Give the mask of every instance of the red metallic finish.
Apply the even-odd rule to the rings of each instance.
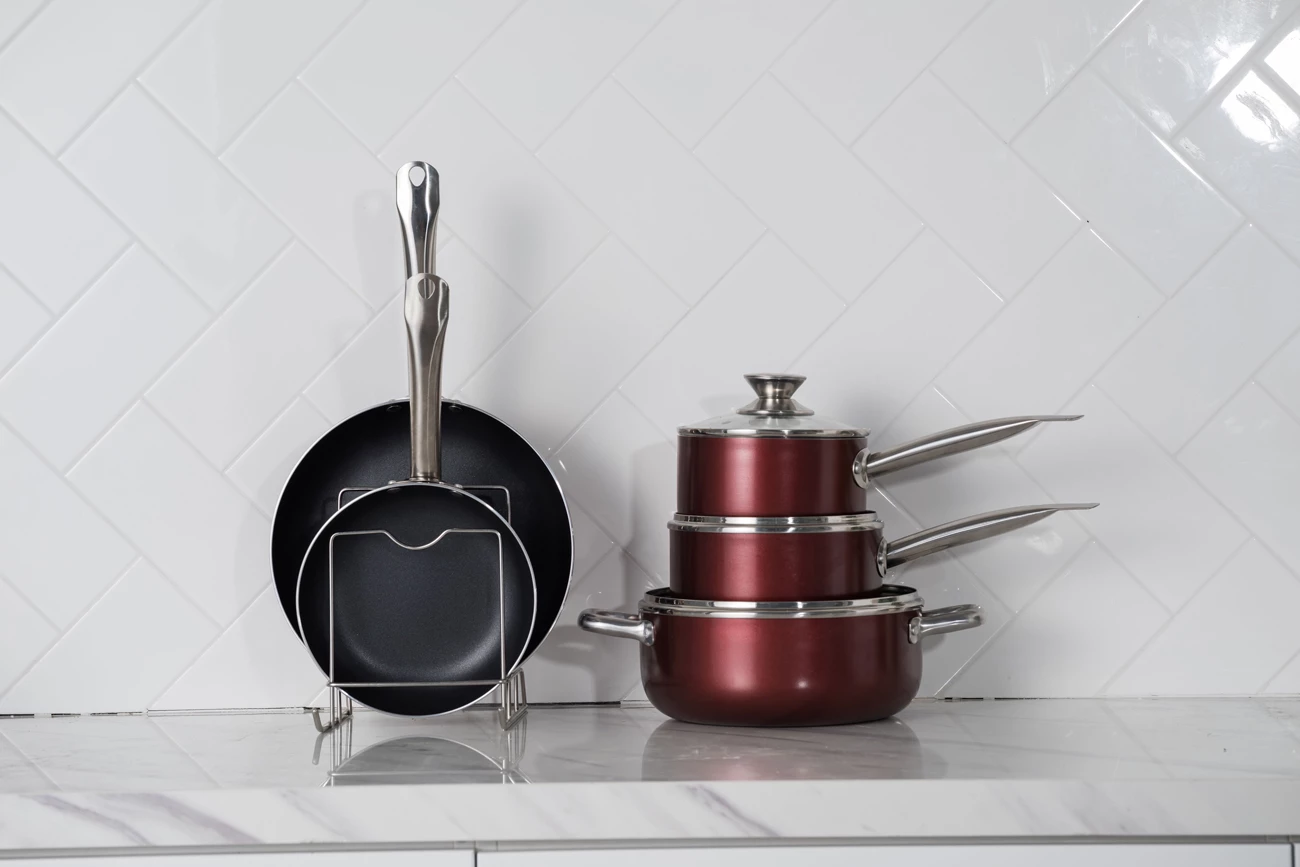
[[[866,444],[866,438],[681,436],[678,441],[678,513],[713,516],[736,516],[835,515],[866,511],[866,491],[857,485],[852,474],[853,461]]]
[[[865,595],[879,588],[883,581],[876,562],[882,539],[881,528],[868,527],[849,531],[788,533],[734,533],[704,532],[670,528],[670,589],[682,598],[727,601],[811,601]]]
[[[713,725],[776,726],[814,726],[865,722],[889,717],[907,706],[919,690],[922,667],[921,644],[908,641],[908,622],[921,614],[914,610],[862,616],[819,618],[738,618],[698,617],[642,612],[654,624],[654,643],[641,648],[641,672],[646,695],[658,710],[681,721]]]

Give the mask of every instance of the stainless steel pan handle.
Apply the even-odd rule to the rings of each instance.
[[[972,450],[1007,439],[1029,430],[1044,422],[1078,420],[1082,415],[1044,415],[1001,418],[978,422],[945,430],[874,453],[864,449],[854,459],[852,471],[855,482],[865,490],[875,477],[939,458]]]
[[[440,449],[441,372],[449,305],[449,286],[434,273],[435,265],[436,222],[439,203],[438,174],[432,166],[422,162],[411,162],[401,167],[396,174],[397,202],[408,275],[405,286],[404,311],[408,349],[408,371],[411,395],[411,480],[437,482],[441,478]]]
[[[983,513],[922,530],[891,542],[883,542],[879,554],[879,565],[882,576],[890,568],[959,545],[994,537],[1032,524],[1060,511],[1071,510],[1085,510],[1095,508],[1099,503],[1076,503],[1072,504],[1048,504],[1016,507]]]
[[[929,635],[936,635],[964,630],[976,627],[983,623],[982,609],[976,604],[963,604],[923,612],[918,616],[909,621],[909,643],[915,643]]]
[[[595,609],[586,609],[580,612],[577,623],[580,628],[588,632],[615,637],[633,639],[646,646],[651,646],[654,642],[654,627],[652,623],[635,614]]]

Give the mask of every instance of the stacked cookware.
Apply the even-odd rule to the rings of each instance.
[[[1058,511],[1091,508],[1097,504],[1052,504],[1018,507],[977,515],[886,542],[878,515],[867,508],[866,496],[872,480],[888,472],[998,442],[1046,422],[1075,420],[1079,416],[1026,416],[973,423],[874,453],[867,449],[868,430],[819,417],[793,398],[804,376],[754,373],[745,377],[758,396],[735,413],[678,428],[677,512],[669,523],[670,586],[645,594],[635,614],[590,609],[582,612],[578,624],[588,631],[640,641],[642,678],[647,697],[661,711],[682,721],[723,725],[827,725],[879,720],[903,709],[920,689],[922,638],[979,626],[983,615],[975,604],[927,610],[917,590],[884,581],[890,569],[925,555],[1027,526]]]
[[[573,555],[570,519],[562,492],[545,461],[520,435],[501,420],[467,404],[441,398],[442,357],[452,307],[450,286],[436,274],[436,229],[440,198],[438,171],[425,162],[411,162],[397,170],[395,195],[408,276],[402,288],[411,398],[374,406],[340,423],[310,448],[289,477],[277,506],[272,534],[272,571],[285,613],[333,688],[377,710],[408,716],[427,716],[459,709],[501,688],[502,704],[524,702],[519,666],[539,646],[558,618],[568,591]]]

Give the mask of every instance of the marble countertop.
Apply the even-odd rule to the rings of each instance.
[[[306,846],[341,843],[380,845],[783,838],[844,840],[1168,837],[1300,838],[1300,699],[1139,700],[920,701],[892,720],[860,726],[774,730],[698,727],[670,721],[649,707],[534,707],[517,728],[503,734],[490,710],[472,710],[433,720],[404,720],[363,712],[334,732],[318,734],[308,713],[0,718],[0,851],[211,846]]]

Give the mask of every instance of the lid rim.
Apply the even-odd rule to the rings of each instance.
[[[925,601],[914,588],[897,585],[884,585],[874,595],[854,598],[806,601],[772,602],[712,601],[683,599],[670,595],[670,588],[659,588],[647,592],[638,605],[639,612],[671,616],[708,617],[723,619],[805,619],[831,617],[872,616],[922,610]]]

